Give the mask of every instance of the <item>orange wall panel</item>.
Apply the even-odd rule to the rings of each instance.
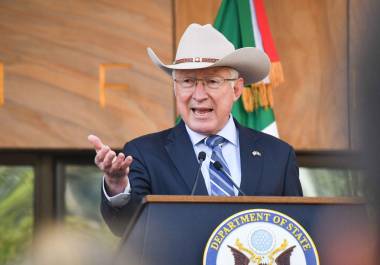
[[[87,135],[91,133],[99,135],[108,145],[120,148],[128,140],[137,136],[172,126],[174,122],[172,89],[170,78],[161,73],[151,62],[146,53],[146,47],[150,46],[158,51],[164,61],[172,59],[173,36],[172,1],[168,0],[88,1],[35,1],[0,1],[0,62],[4,63],[5,74],[4,81],[5,104],[0,109],[0,148],[88,148]],[[100,63],[129,63],[133,67],[128,70],[111,70],[107,72],[107,82],[128,83],[128,90],[106,90],[106,108],[100,107],[98,97],[99,67]]]
[[[349,149],[349,141],[347,86],[347,0],[327,1],[300,0],[284,1],[266,0],[265,2],[273,36],[282,62],[285,78],[285,83],[274,90],[275,112],[281,138],[287,141],[299,149]]]

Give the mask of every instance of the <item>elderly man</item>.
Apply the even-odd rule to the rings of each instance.
[[[146,194],[166,194],[189,195],[193,192],[197,195],[230,196],[249,195],[290,196],[302,196],[302,191],[293,149],[287,144],[276,138],[239,125],[233,118],[231,114],[232,105],[241,95],[244,85],[262,80],[269,72],[269,61],[266,55],[258,49],[252,47],[235,50],[233,45],[220,33],[210,25],[191,24],[185,31],[180,41],[174,64],[166,65],[159,60],[152,50],[148,49],[149,56],[156,65],[173,77],[175,98],[182,121],[175,127],[164,131],[140,137],[127,143],[124,148],[124,152],[117,155],[100,141],[96,136],[88,136],[97,151],[95,163],[104,173],[101,210],[106,222],[117,235],[123,232],[132,208]],[[204,161],[201,168],[201,174],[197,174],[199,165],[197,158]],[[197,175],[202,177],[194,184]]]

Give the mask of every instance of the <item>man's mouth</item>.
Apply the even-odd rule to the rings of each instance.
[[[191,110],[195,115],[204,116],[212,112],[214,110],[211,108],[191,108]]]

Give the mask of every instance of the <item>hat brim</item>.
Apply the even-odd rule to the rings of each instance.
[[[171,76],[173,70],[181,70],[200,69],[214,67],[229,67],[233,68],[238,71],[241,77],[243,77],[245,84],[250,84],[258,82],[262,80],[269,74],[270,66],[270,61],[268,57],[265,53],[258,49],[253,47],[247,47],[238,49],[224,57],[214,63],[200,62],[188,62],[177,64],[164,64],[153,51],[150,47],[147,50],[148,54],[153,63],[165,72]]]

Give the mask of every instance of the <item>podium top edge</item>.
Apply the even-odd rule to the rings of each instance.
[[[143,203],[235,203],[246,204],[250,203],[261,204],[327,204],[366,204],[367,202],[364,198],[356,197],[292,197],[270,196],[240,196],[236,197],[214,196],[198,196],[176,195],[148,195],[143,198]]]

